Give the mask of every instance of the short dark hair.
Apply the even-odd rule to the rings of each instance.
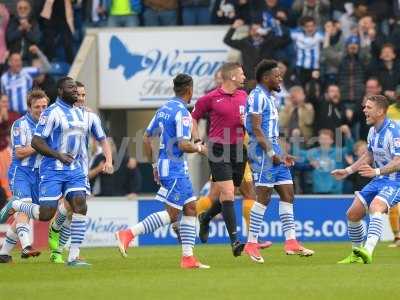
[[[273,69],[278,67],[278,62],[274,60],[263,59],[262,61],[258,63],[255,70],[255,74],[257,82],[259,83],[261,82],[263,77]]]
[[[193,86],[193,80],[191,76],[187,74],[178,74],[173,80],[173,87],[174,91],[177,96],[183,96],[187,91],[187,89]]]
[[[72,78],[67,76],[65,77],[64,77],[58,80],[57,83],[57,89],[62,89],[65,82],[71,80],[75,80]]]
[[[78,88],[79,87],[85,87],[85,86],[82,82],[78,81],[75,81]]]
[[[324,129],[320,129],[318,133],[320,135],[329,135],[333,140],[334,138],[334,133],[331,129],[323,128]]]
[[[231,79],[231,72],[239,68],[242,68],[242,65],[236,62],[229,62],[223,64],[220,69],[222,78],[225,80],[227,80]]]
[[[387,111],[389,106],[389,102],[385,96],[381,95],[370,95],[366,97],[366,101],[368,101],[368,100],[373,102],[376,103],[377,106],[381,108],[386,112]]]
[[[311,16],[306,16],[302,17],[299,21],[299,23],[302,27],[303,26],[308,23],[311,22],[316,23],[315,19]]]
[[[34,89],[28,93],[27,100],[27,106],[30,107],[31,107],[33,102],[39,99],[45,98],[47,101],[47,103],[49,103],[49,99],[47,95],[43,90],[39,89]]]
[[[395,46],[391,43],[384,43],[381,48],[381,52],[384,48],[391,48],[394,53],[396,54],[396,50]]]

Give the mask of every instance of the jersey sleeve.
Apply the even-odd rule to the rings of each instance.
[[[265,106],[265,98],[260,95],[260,93],[251,93],[248,97],[247,101],[248,109],[248,113],[251,114],[260,114],[262,113]]]
[[[179,110],[176,115],[175,117],[176,129],[176,135],[178,140],[191,140],[192,118],[190,114],[187,110]]]
[[[90,132],[95,138],[98,141],[104,140],[106,137],[105,133],[102,127],[100,118],[95,114],[90,112],[89,115],[89,116],[91,119],[91,123]]]
[[[398,128],[394,128],[396,129],[391,130],[392,136],[389,144],[390,154],[394,156],[400,156],[400,131]]]
[[[11,131],[11,135],[13,148],[24,147],[26,146],[27,140],[26,133],[23,129],[19,120],[16,120],[12,126]]]
[[[58,126],[58,121],[55,114],[54,110],[48,109],[46,109],[41,115],[38,122],[34,135],[39,137],[46,138],[50,136],[51,132],[57,128]]]
[[[192,112],[192,115],[193,119],[198,120],[204,117],[205,114],[210,111],[211,107],[211,99],[212,99],[209,95],[205,95],[205,96],[199,98],[196,103]]]
[[[146,129],[146,134],[149,136],[155,136],[159,134],[159,125],[157,121],[157,112],[153,117]]]

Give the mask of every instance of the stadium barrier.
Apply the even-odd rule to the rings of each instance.
[[[122,197],[108,198],[109,197],[93,198],[88,201],[88,212],[89,220],[84,247],[105,247],[116,246],[114,235],[115,231],[127,228],[137,223],[151,213],[163,209],[163,204],[150,197],[140,197],[136,200],[129,201]],[[300,241],[311,242],[348,241],[346,218],[345,213],[354,196],[322,196],[314,195],[312,196],[297,196],[294,208],[296,223],[296,231]],[[267,210],[261,230],[260,238],[264,240],[270,240],[274,242],[283,242],[282,226],[279,220],[277,199],[275,195]],[[172,245],[177,244],[176,236],[170,225],[158,230],[152,234],[140,236],[135,242],[134,246],[157,245]],[[211,222],[209,243],[228,243],[229,239],[222,219],[217,217],[215,221]],[[47,248],[47,242],[48,222],[34,222],[34,234],[35,246],[39,248]],[[235,207],[238,221],[238,230],[245,239],[247,229],[242,215],[241,198],[236,198]],[[387,216],[385,215],[383,240],[387,241],[393,239]],[[8,226],[3,224],[0,228],[3,238]]]

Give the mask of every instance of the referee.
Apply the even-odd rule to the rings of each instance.
[[[239,187],[241,184],[247,159],[247,153],[243,144],[244,132],[243,124],[247,93],[240,89],[244,86],[245,75],[240,64],[234,63],[226,63],[221,68],[221,73],[223,81],[221,87],[214,90],[199,99],[196,103],[192,113],[193,123],[193,136],[196,141],[200,141],[197,128],[197,122],[207,114],[209,115],[210,124],[209,131],[209,152],[208,156],[212,179],[215,183],[219,201],[214,201],[211,207],[205,212],[199,215],[200,230],[199,235],[200,239],[203,243],[207,242],[209,230],[209,221],[221,211],[223,216],[230,239],[234,256],[240,256],[244,246],[239,241],[237,235],[237,229],[235,212],[234,207],[234,194],[235,186]]]

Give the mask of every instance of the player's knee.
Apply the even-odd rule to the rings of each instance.
[[[362,213],[358,211],[353,209],[349,209],[346,213],[347,219],[352,222],[357,222],[362,219]]]
[[[234,199],[234,189],[227,189],[222,191],[221,192],[220,197],[221,201],[232,200]]]
[[[47,221],[51,220],[54,216],[56,212],[57,208],[56,207],[40,206],[39,215],[39,220],[42,221]]]
[[[388,207],[386,203],[378,199],[374,199],[371,204],[369,208],[369,213],[375,213],[379,212],[381,213],[385,213],[388,211]]]
[[[196,216],[196,203],[197,202],[193,201],[188,203],[183,207],[183,211],[184,215],[189,216]]]
[[[29,220],[28,216],[24,213],[16,213],[15,215],[15,219],[17,223],[27,223]]]
[[[70,204],[72,208],[73,213],[76,213],[86,215],[87,211],[86,197],[86,193],[83,191],[74,191],[72,192],[71,192],[66,195],[66,199]]]

